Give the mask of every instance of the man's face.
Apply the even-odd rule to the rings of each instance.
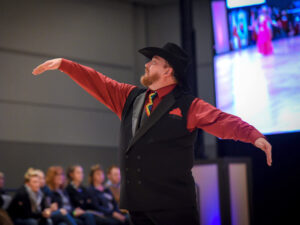
[[[112,168],[109,174],[108,175],[109,180],[114,184],[119,184],[121,179],[120,169],[118,168]]]
[[[26,184],[30,187],[33,192],[38,192],[40,188],[40,178],[37,176],[32,176]]]
[[[100,184],[98,183],[102,184],[104,182],[105,178],[105,176],[102,170],[98,170],[94,172],[93,177],[94,185],[95,183]]]
[[[166,60],[159,56],[154,56],[152,59],[152,60],[145,64],[145,74],[141,77],[140,82],[146,87],[148,87],[154,83],[159,81],[162,77],[165,72],[166,72],[167,66],[168,65],[166,61]]]

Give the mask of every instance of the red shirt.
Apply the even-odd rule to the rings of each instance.
[[[191,132],[197,128],[199,128],[213,135],[223,139],[231,139],[254,144],[257,138],[261,137],[266,138],[265,136],[260,133],[257,129],[239,118],[239,117],[223,112],[212,105],[199,98],[195,98],[189,109],[187,119],[187,129]],[[121,83],[103,75],[102,73],[98,72],[93,69],[65,59],[63,59],[61,64],[59,70],[67,74],[79,85],[116,114],[121,119],[123,108],[129,94],[136,86],[124,83]],[[157,89],[158,96],[154,99],[152,111],[154,110],[163,98],[175,88],[176,84]]]

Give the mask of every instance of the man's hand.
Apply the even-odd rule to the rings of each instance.
[[[270,167],[272,163],[272,147],[270,143],[264,138],[258,138],[255,142],[254,146],[255,145],[258,149],[259,148],[263,151],[265,152],[267,160],[267,163]]]
[[[32,74],[37,75],[38,75],[48,70],[55,70],[59,68],[62,60],[62,58],[55,58],[57,59],[48,60],[38,66],[33,70]]]

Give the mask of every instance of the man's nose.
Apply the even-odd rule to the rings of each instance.
[[[151,61],[150,61],[145,64],[145,68],[148,68],[150,65]]]

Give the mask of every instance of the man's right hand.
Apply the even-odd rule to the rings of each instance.
[[[59,68],[62,60],[62,58],[55,58],[57,59],[48,60],[38,66],[33,70],[32,74],[37,75],[38,75],[48,70],[55,70]]]

